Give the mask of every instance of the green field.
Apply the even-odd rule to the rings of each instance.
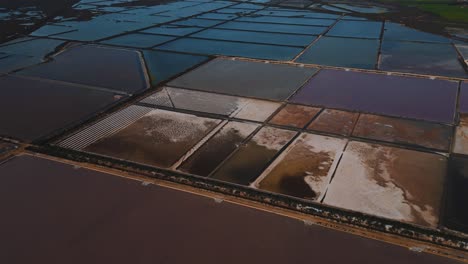
[[[450,21],[452,21],[468,23],[468,6],[464,7],[460,5],[439,4],[435,4],[425,3],[423,4],[418,4],[415,6],[421,9],[421,10],[429,12],[437,15]]]
[[[407,6],[416,7],[424,11],[429,12],[447,20],[454,22],[459,22],[468,23],[468,5],[463,5],[454,1],[428,0],[380,0],[381,2],[394,3],[398,3]]]

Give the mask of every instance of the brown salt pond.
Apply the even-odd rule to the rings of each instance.
[[[437,227],[438,223],[442,196],[447,166],[447,159],[441,155],[353,141],[348,144],[332,181],[323,202],[329,205],[378,216],[430,227]]]
[[[230,154],[241,145],[244,140],[259,126],[251,123],[229,122],[215,135],[210,139],[179,167],[178,170],[203,176],[207,176]]]
[[[460,122],[456,129],[455,137],[454,141],[453,152],[456,153],[461,154],[468,155],[468,115],[466,114],[461,114],[460,117]]]
[[[449,160],[448,190],[446,191],[447,197],[445,204],[445,213],[443,214],[444,226],[461,232],[468,233],[468,211],[466,207],[468,203],[468,158],[465,156],[452,156]]]
[[[345,136],[349,136],[351,133],[358,118],[359,114],[357,113],[343,111],[330,109],[325,109],[306,129],[311,130],[322,132],[334,134]]]
[[[303,128],[313,117],[317,115],[321,109],[317,108],[304,106],[291,104],[288,104],[277,113],[269,122],[269,123],[277,125],[287,126],[299,128]]]
[[[59,146],[75,150],[81,150],[102,138],[107,137],[130,125],[137,120],[153,110],[154,108],[145,107],[133,105],[131,105],[121,110],[120,110],[97,122],[80,130],[72,135],[60,140],[55,143]]]
[[[372,115],[368,114],[361,114],[353,132],[353,136],[398,143],[411,144],[444,151],[448,151],[450,146],[453,130],[451,126],[419,121]]]
[[[161,167],[169,167],[179,159],[194,146],[217,125],[219,124],[219,120],[163,110],[157,109],[149,112],[134,122],[114,134],[99,140],[89,145],[82,150],[145,164]]]
[[[461,113],[468,113],[468,81],[463,81],[465,82],[461,82],[459,98],[459,106],[458,111]]]
[[[211,177],[220,180],[244,185],[248,185],[254,181],[268,165],[284,146],[295,136],[296,132],[269,127],[263,127],[256,135],[223,163],[218,170],[217,169]]]
[[[308,199],[320,201],[326,191],[326,188],[331,179],[339,159],[346,144],[347,140],[317,135],[303,133],[283,152],[257,180],[254,184],[255,187],[272,192]]]

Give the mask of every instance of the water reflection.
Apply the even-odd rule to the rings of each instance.
[[[42,0],[34,4],[8,4],[0,8],[0,26],[9,30],[2,30],[0,41],[22,35],[59,39],[64,41],[97,42],[108,45],[145,49],[152,49],[188,53],[195,55],[221,55],[306,63],[332,66],[375,69],[466,78],[467,74],[463,68],[466,58],[456,58],[465,56],[466,25],[446,22],[410,7],[397,7],[389,4],[341,3],[314,3],[296,0],[235,2],[231,1],[197,0],[184,1],[120,0],[97,1],[91,0],[72,0],[54,4],[49,1]],[[425,66],[427,54],[437,54],[437,64],[430,66]],[[445,47],[438,45],[428,45],[428,43],[446,43]],[[29,52],[25,51],[16,55],[24,56]],[[0,64],[10,64],[4,59]]]

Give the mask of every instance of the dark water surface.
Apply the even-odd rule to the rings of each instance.
[[[3,212],[0,222],[1,244],[0,263],[100,263],[175,263],[233,263],[310,263],[312,259],[319,259],[320,263],[441,264],[456,264],[461,262],[425,253],[367,238],[314,225],[306,225],[301,221],[275,214],[226,202],[216,203],[213,199],[155,185],[145,186],[140,182],[51,160],[25,155],[21,155],[0,165],[1,182],[0,187],[0,206]]]

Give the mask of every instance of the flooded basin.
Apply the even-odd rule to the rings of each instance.
[[[8,55],[4,54],[6,55],[1,55],[0,60],[0,74],[4,74],[8,73],[33,65],[37,64],[42,62],[44,60],[42,58],[30,56],[20,55],[12,54],[14,55]]]
[[[190,36],[195,37],[210,39],[236,41],[245,42],[266,44],[281,45],[291,46],[306,47],[317,37],[313,36],[303,35],[289,34],[281,33],[281,34],[269,32],[260,32],[246,31],[223,29],[207,29]]]
[[[24,154],[8,160],[0,165],[0,172],[2,176],[1,193],[1,207],[8,212],[8,217],[2,217],[1,222],[3,237],[15,237],[23,242],[10,242],[2,245],[9,254],[2,254],[1,261],[23,263],[29,262],[39,258],[46,262],[50,259],[44,252],[49,251],[49,255],[60,246],[62,251],[67,248],[65,241],[70,241],[79,236],[89,227],[111,217],[117,212],[122,215],[127,213],[139,203],[147,198],[147,193],[138,181],[131,181],[109,174],[78,167],[73,165]],[[28,231],[21,229],[2,229],[6,226],[24,226]],[[23,253],[26,245],[30,248],[27,254]],[[31,232],[37,235],[30,237]],[[50,247],[56,249],[50,251]],[[18,241],[14,239],[10,241]]]
[[[161,35],[145,34],[136,33],[132,34],[129,34],[122,36],[99,42],[101,43],[122,46],[126,47],[145,48],[150,48],[164,43],[175,39],[175,37]]]
[[[257,11],[253,9],[243,9],[227,7],[228,8],[226,8],[215,10],[216,13],[225,14],[231,14],[244,15],[252,13]]]
[[[394,23],[386,21],[385,26],[383,38],[385,40],[397,40],[410,41],[423,42],[444,43],[450,43],[450,39],[446,37],[417,30],[403,25],[402,24]]]
[[[41,63],[50,55],[59,50],[65,43],[65,42],[57,40],[45,39],[21,38],[9,42],[0,46],[0,73],[7,73]]]
[[[463,59],[465,65],[463,66],[468,67],[468,43],[464,44],[455,44],[455,46]]]
[[[359,39],[332,37],[322,37],[303,53],[295,62],[335,66],[369,69],[374,69],[377,64],[377,57],[379,46],[379,39]]]
[[[327,186],[331,179],[339,159],[346,144],[346,140],[305,133],[303,133],[284,151],[280,155],[270,166],[257,180],[254,184],[255,187],[275,193],[279,193],[304,199],[316,200],[320,201],[325,193]]]
[[[383,24],[382,22],[366,21],[345,21],[340,21],[326,34],[327,36],[344,37],[364,38],[371,39],[379,39],[381,32]]]
[[[458,111],[461,113],[468,113],[468,81],[466,81],[461,83],[459,98]]]
[[[309,7],[320,8],[318,9],[323,10],[330,11],[339,12],[343,14],[347,13],[351,13],[351,11],[337,7],[333,5],[332,5],[314,4]],[[345,16],[343,19],[346,18]]]
[[[460,117],[460,122],[459,124],[456,128],[455,139],[454,137],[453,152],[456,153],[461,154],[468,155],[468,115],[466,114],[461,114]]]
[[[356,122],[358,120],[359,114],[357,113],[343,111],[330,109],[325,109],[306,129],[311,130],[322,132],[334,134],[345,136],[349,136],[353,130]]]
[[[256,10],[260,10],[264,8],[264,6],[260,3],[241,3],[231,6],[230,7],[230,8],[239,9]]]
[[[374,14],[385,13],[389,11],[387,8],[381,6],[377,6],[355,3],[357,4],[338,4],[338,3],[333,5],[333,6],[347,10],[353,11],[354,12],[361,13]]]
[[[321,108],[310,107],[292,104],[288,104],[278,112],[269,122],[271,124],[301,128],[302,128],[320,112]]]
[[[350,142],[347,147],[339,164],[335,175],[324,199],[324,203],[330,205],[374,215],[424,226],[437,227],[439,220],[440,207],[447,166],[447,161],[445,157],[440,155],[360,142]]]
[[[451,126],[442,125],[433,123],[402,119],[366,114],[361,114],[352,135],[354,136],[391,142],[409,144],[435,149],[447,152],[449,151],[453,130]]]
[[[292,25],[290,24],[279,24],[257,23],[245,22],[235,21],[231,21],[217,26],[217,28],[230,29],[243,30],[247,30],[263,32],[282,33],[288,33],[310,35],[319,35],[325,31],[328,27],[318,26]]]
[[[121,34],[127,31],[136,30],[139,28],[139,24],[128,22],[128,21],[118,25],[120,26],[116,28],[114,24],[118,22],[112,14],[107,14],[98,16],[89,20],[68,21],[68,20],[63,21],[59,21],[50,25],[58,26],[62,26],[70,29],[62,33],[56,34],[52,37],[64,40],[85,41],[96,41],[107,38],[117,35]],[[147,27],[151,24],[146,24]]]
[[[197,27],[203,28],[207,28],[215,26],[219,24],[224,23],[224,21],[220,20],[203,19],[197,18],[190,18],[188,19],[174,22],[170,25],[184,26]]]
[[[114,264],[130,263],[137,258],[142,263],[163,263],[169,259],[172,264],[192,263],[218,264],[220,259],[229,259],[228,263],[253,263],[264,262],[273,264],[288,263],[291,259],[295,263],[306,263],[312,255],[325,263],[341,263],[351,260],[356,263],[447,264],[460,264],[464,262],[424,252],[417,252],[398,245],[316,225],[307,225],[293,218],[227,201],[214,202],[212,193],[207,197],[154,184],[150,184],[98,171],[74,166],[66,163],[28,155],[21,155],[0,164],[0,206],[4,212],[0,220],[1,246],[6,253],[0,257],[1,263],[49,263],[52,255],[56,263],[80,263],[99,264],[110,258]],[[219,241],[231,241],[241,253],[252,251],[248,258],[239,254],[232,254],[232,249]],[[333,255],[333,247],[345,249]],[[212,246],[212,253],[204,249],[208,243]],[[181,240],[189,246],[181,247]],[[143,255],[142,249],[150,247]],[[212,258],[215,251],[217,258]]]
[[[186,26],[176,25],[160,25],[162,26],[154,27],[141,31],[143,33],[153,34],[157,34],[173,36],[185,36],[195,32],[203,30],[203,28],[197,27]]]
[[[266,8],[261,10],[255,13],[255,14],[271,16],[284,17],[288,17],[295,18],[293,17],[310,18],[334,19],[339,19],[340,15],[325,13],[311,11],[307,10],[293,9],[284,8],[272,7],[268,7]]]
[[[49,39],[33,38],[26,37],[24,38],[19,38],[6,43],[0,44],[0,52],[12,55],[20,55],[36,57],[42,59],[47,56],[59,50],[61,46],[65,44],[65,42],[60,40]]]
[[[229,41],[215,40],[191,38],[181,38],[157,47],[160,50],[179,52],[186,52],[203,55],[219,55],[260,59],[279,60],[291,60],[302,51],[302,48],[296,47],[272,45],[252,43],[248,43]]]
[[[451,157],[449,160],[449,173],[448,188],[446,192],[447,196],[445,203],[444,226],[448,227],[448,228],[466,233],[468,233],[468,212],[465,207],[468,203],[468,194],[466,191],[468,188],[468,158],[464,156],[462,157]]]
[[[100,139],[84,148],[84,151],[91,152],[145,164],[161,167],[169,167],[179,159],[205,136],[219,123],[219,120],[157,109],[149,112],[131,124],[111,135]]]
[[[40,37],[46,37],[64,33],[67,33],[73,31],[73,29],[69,27],[65,26],[51,25],[45,25],[30,34],[31,36]]]
[[[327,263],[449,263],[445,258],[432,258],[426,252],[458,258],[466,227],[464,210],[464,160],[468,107],[465,82],[466,67],[464,23],[448,23],[435,16],[391,3],[317,2],[310,0],[253,0],[249,2],[208,0],[167,1],[149,0],[67,0],[67,9],[41,14],[33,10],[20,10],[24,29],[15,33],[17,38],[0,45],[0,154],[0,175],[14,175],[3,179],[3,217],[5,254],[0,254],[0,263],[46,262],[52,255],[53,262],[94,263],[168,262],[175,263],[199,262],[207,256],[206,245],[216,245],[211,252],[220,256],[206,262],[301,263],[316,260]],[[240,209],[223,196],[230,193],[238,203],[245,198],[259,202],[251,205],[278,212],[275,205],[292,209],[307,219],[285,228],[283,219]],[[371,243],[355,234],[350,239],[333,233],[308,232],[332,221],[339,230],[349,225],[365,229],[365,237],[377,232],[382,240],[403,245],[400,250],[382,243]],[[149,182],[115,181],[109,176],[78,167],[95,165],[123,176],[154,176],[155,184],[167,185],[166,179],[175,187],[209,196],[199,197],[155,186]],[[239,252],[254,252],[247,261],[244,254],[231,254],[233,248],[217,242],[231,239]],[[16,19],[15,14],[0,6],[0,29],[4,21]],[[77,217],[71,220],[54,218],[54,210],[73,217],[73,209]],[[18,150],[8,151],[2,141],[17,142]],[[28,238],[40,226],[47,227],[38,233],[43,241]],[[163,249],[148,256],[148,245]],[[461,114],[456,144],[451,144]],[[48,204],[39,214],[33,208],[39,204]],[[128,231],[120,223],[137,223]],[[278,251],[278,242],[289,247],[287,251]],[[45,2],[58,7],[52,0],[36,0],[34,4]],[[187,238],[188,247],[179,246]],[[1,38],[10,33],[0,30]],[[367,254],[354,254],[365,249]]]
[[[212,12],[214,13],[208,13],[197,16],[196,18],[208,19],[225,20],[231,20],[237,18],[238,18],[237,14],[232,14],[216,13]]]
[[[266,16],[256,14],[254,15],[241,17],[235,21],[251,22],[260,23],[285,24],[301,25],[312,26],[330,26],[336,21],[332,19],[317,19],[313,18],[291,17]]]
[[[154,14],[148,14],[146,13],[144,9],[132,9],[134,13],[130,12],[109,13],[103,12],[87,11],[88,15],[84,17],[78,16],[74,14],[69,18],[62,18],[55,21],[49,25],[69,27],[71,31],[54,35],[54,38],[89,42],[102,40],[108,38],[159,24],[173,21],[178,19],[176,17],[166,16],[161,16]],[[147,9],[147,11],[152,9]]]
[[[379,68],[383,70],[416,73],[420,73],[432,75],[438,75],[465,78],[467,78],[468,74],[464,69],[457,56],[457,52],[451,44],[423,43],[396,41],[390,40],[383,40],[381,51],[382,54],[381,61]]]
[[[303,8],[305,8],[309,6],[313,3],[315,3],[311,0],[287,0],[282,2],[278,5],[285,7]]]
[[[151,80],[151,85],[156,86],[172,78],[202,63],[207,61],[210,57],[202,56],[192,55],[169,52],[157,51],[149,51],[145,50],[143,53],[146,66],[148,70],[148,74]]]
[[[2,95],[0,99],[0,135],[14,138],[26,141],[32,141],[43,137],[49,135],[54,131],[66,128],[73,124],[83,121],[121,100],[123,97],[110,92],[84,88],[66,84],[34,79],[12,76],[4,76],[0,78],[0,91]]]
[[[230,154],[241,145],[246,138],[259,126],[251,123],[229,122],[218,132],[202,146],[177,169],[182,171],[203,176],[207,176]]]
[[[285,145],[295,136],[296,132],[269,127],[264,127],[250,140],[245,145],[241,147],[220,166],[210,177],[224,181],[245,185],[248,185],[254,181],[262,172]]]
[[[149,84],[145,76],[144,65],[139,53],[135,51],[89,45],[80,45],[68,49],[54,56],[52,61],[23,70],[19,74],[27,76],[38,77],[80,84],[101,87],[129,93],[133,93],[148,88]]]
[[[313,68],[303,68],[292,66],[235,60],[215,59],[180,77],[169,83],[170,86],[180,87],[243,96],[256,97],[265,99],[284,100],[317,71]]]
[[[450,124],[454,121],[458,83],[453,81],[437,80],[409,77],[405,77],[337,70],[321,70],[317,75],[310,79],[306,85],[290,99],[290,101],[310,105],[344,109],[354,111],[360,111],[393,116],[411,118]]]

